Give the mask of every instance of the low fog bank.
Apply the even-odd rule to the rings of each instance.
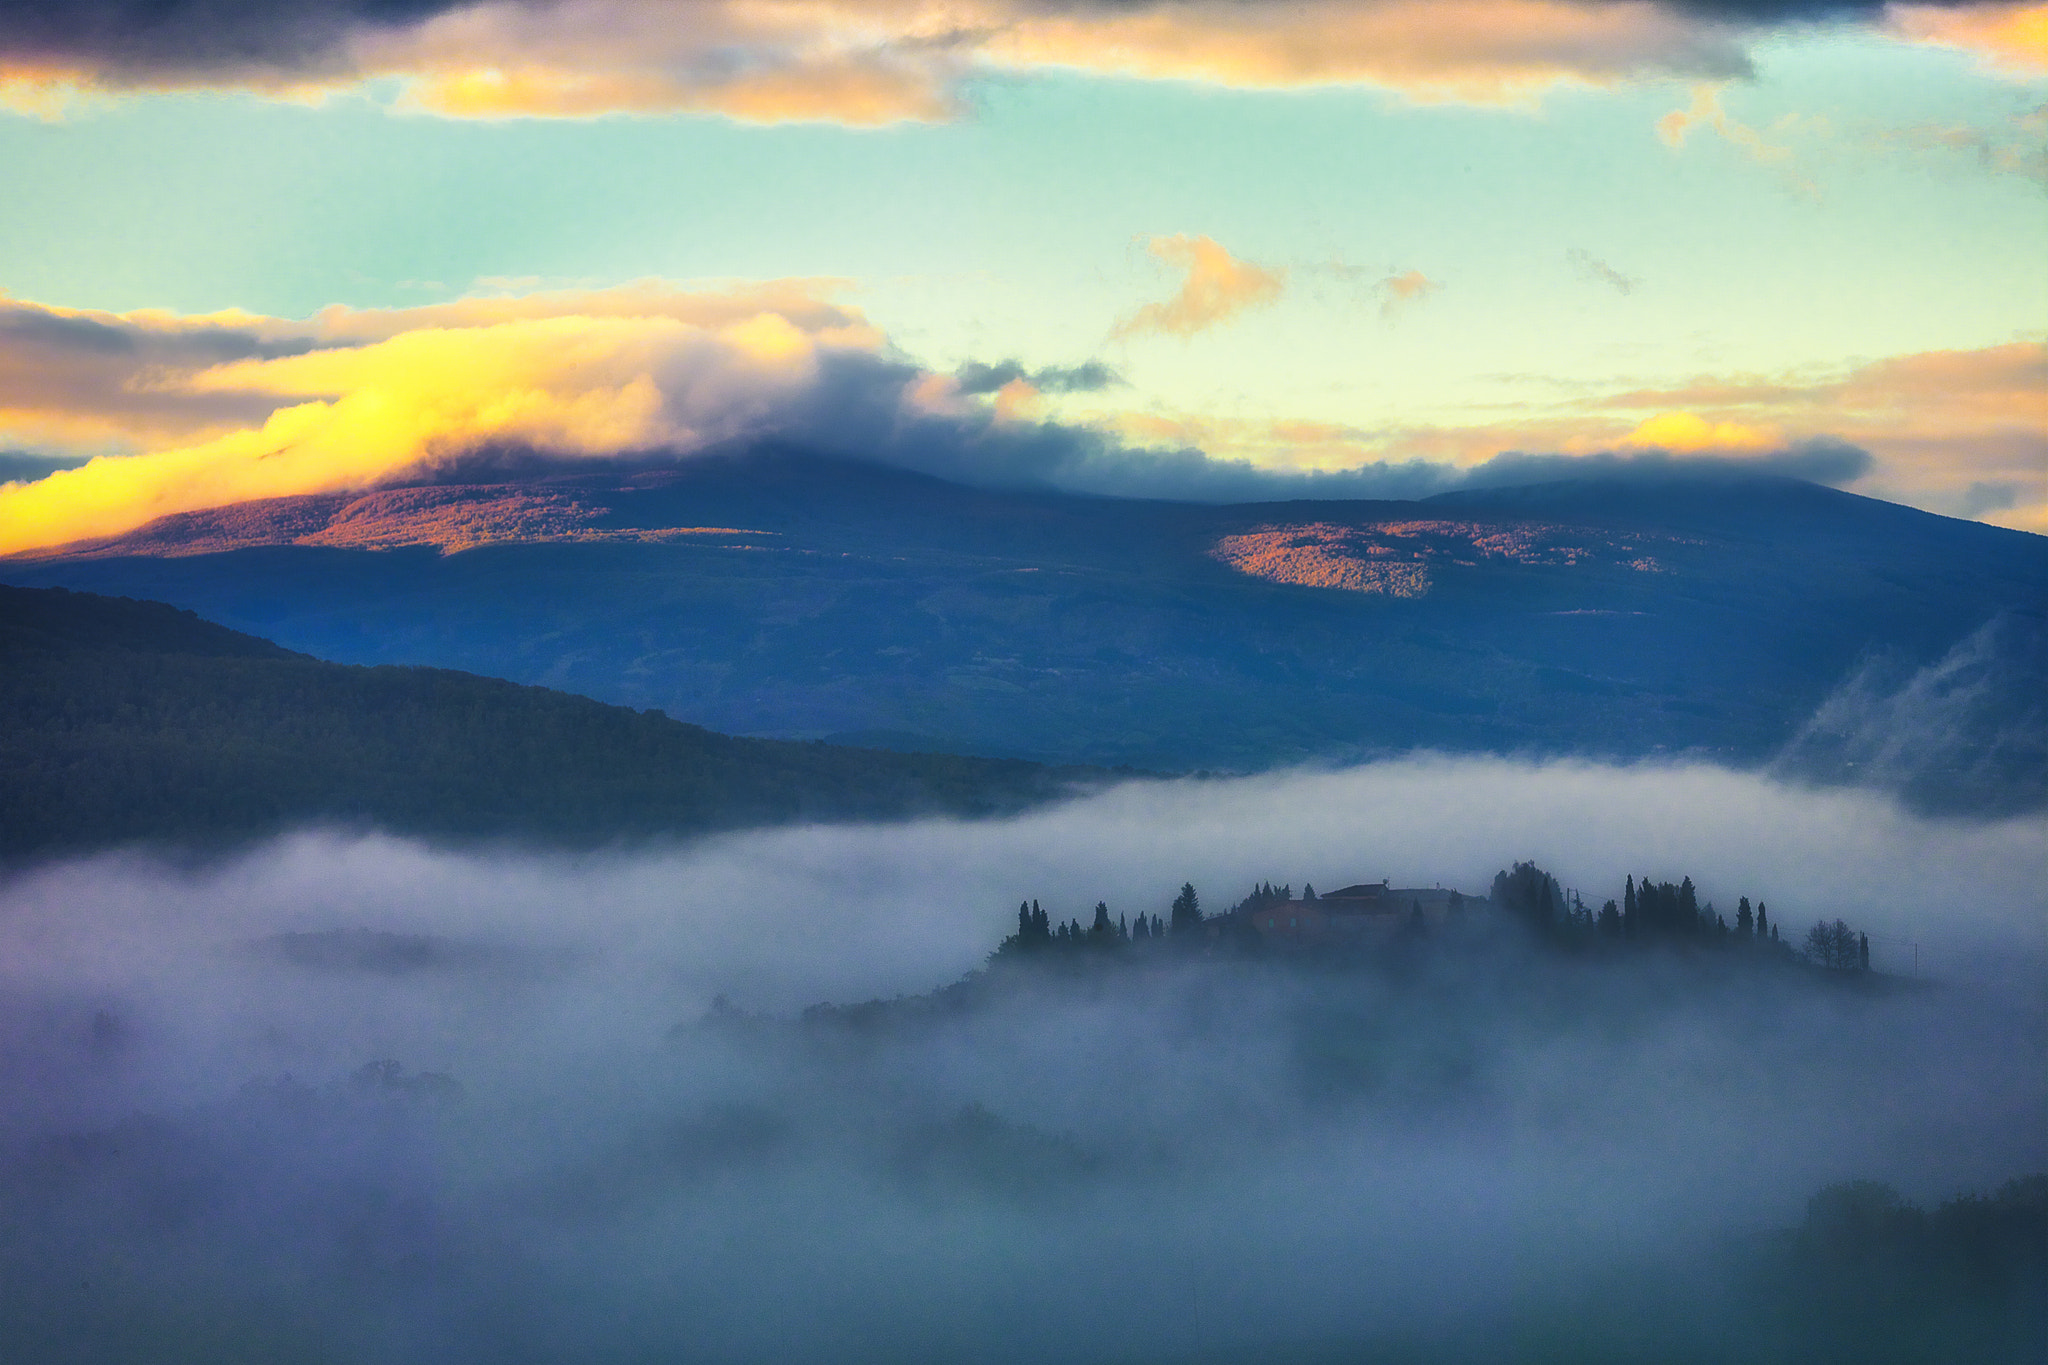
[[[1438,1359],[1554,1336],[1563,1359],[1624,1358],[1662,1330],[1709,1353],[1742,1344],[1742,1240],[1794,1222],[1822,1184],[1869,1176],[1926,1203],[2048,1166],[2043,833],[2037,821],[1927,821],[1872,795],[1807,791],[1720,769],[1417,759],[1340,772],[1131,785],[1012,821],[784,830],[726,837],[662,855],[571,858],[443,853],[387,839],[301,835],[202,871],[117,856],[47,868],[0,886],[0,1229],[0,1331],[49,1359],[637,1360],[1169,1358],[1207,1348],[1248,1357],[1291,1343],[1379,1341]],[[1932,979],[1852,987],[1703,954],[1559,958],[1484,915],[1418,951],[1354,972],[1162,952],[1100,970],[1007,972],[897,1008],[799,1014],[808,1005],[927,993],[979,966],[1029,896],[1058,918],[1165,912],[1183,880],[1220,911],[1257,883],[1449,885],[1482,894],[1497,867],[1534,857],[1597,906],[1630,875],[1692,879],[1723,912],[1760,897],[1789,937],[1836,915],[1871,933],[1873,967]]]

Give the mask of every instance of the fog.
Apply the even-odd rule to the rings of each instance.
[[[1662,1332],[1727,1347],[1730,1244],[1797,1221],[1815,1188],[1867,1176],[1927,1202],[2048,1166],[2042,822],[1925,820],[1885,798],[1697,766],[1612,767],[1420,758],[1343,771],[1131,784],[1014,820],[756,831],[671,849],[566,858],[308,831],[213,865],[119,855],[37,869],[0,888],[0,1330],[48,1359],[635,1360],[1258,1358],[1319,1343],[1373,1343],[1424,1358],[1497,1358],[1502,1342],[1563,1341],[1561,1359],[1625,1356]],[[1916,980],[1863,991],[1700,953],[1565,958],[1483,913],[1436,941],[1355,970],[1161,950],[1077,972],[992,970],[980,988],[882,1012],[800,1014],[808,1005],[922,995],[977,970],[1031,897],[1057,919],[1165,913],[1184,880],[1217,912],[1259,883],[1446,885],[1483,895],[1496,869],[1532,857],[1597,907],[1630,875],[1693,880],[1732,922],[1736,897],[1765,900],[1788,938],[1837,915],[1870,934],[1874,968]]]

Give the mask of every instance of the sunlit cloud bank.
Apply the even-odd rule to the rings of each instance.
[[[1816,794],[1713,768],[1611,768],[1419,759],[1346,772],[1131,786],[1015,821],[792,830],[728,837],[664,854],[575,858],[438,852],[386,839],[288,838],[229,864],[186,870],[119,856],[47,868],[0,885],[0,1194],[37,1219],[37,1260],[12,1278],[58,1314],[84,1271],[100,1288],[72,1331],[103,1331],[108,1303],[171,1295],[218,1334],[270,1302],[273,1332],[310,1319],[338,1359],[620,1358],[635,1352],[734,1359],[1150,1357],[1287,1340],[1509,1333],[1532,1301],[1597,1282],[1603,1303],[1640,1302],[1622,1267],[1681,1266],[1678,1314],[1714,1327],[1720,1236],[1789,1223],[1818,1184],[1871,1175],[1925,1200],[1991,1184],[2042,1163],[2041,844],[2032,825],[1923,822],[1864,794]],[[1018,993],[912,1025],[837,1031],[777,1022],[808,1003],[928,990],[977,965],[1027,895],[1057,914],[1162,912],[1183,879],[1219,908],[1258,880],[1480,886],[1508,859],[1533,855],[1592,897],[1618,893],[1621,875],[1695,876],[1705,898],[1763,897],[1787,929],[1839,913],[1871,931],[1877,966],[1929,972],[1945,986],[1877,995],[1758,981],[1680,960],[1545,961],[1490,933],[1418,975],[1333,977],[1214,963]]]
[[[1704,380],[1680,389],[1616,393],[1486,428],[1366,430],[1327,423],[1192,419],[1110,409],[1063,421],[1045,414],[1044,395],[1107,393],[1116,376],[1100,362],[1031,371],[1007,361],[937,374],[904,357],[857,309],[836,300],[837,282],[800,280],[688,289],[652,282],[596,291],[477,298],[407,310],[329,309],[301,322],[244,314],[99,313],[0,299],[0,443],[28,479],[0,486],[0,554],[126,532],[160,516],[256,498],[352,490],[446,477],[487,451],[522,451],[553,459],[671,460],[707,450],[784,443],[979,484],[1216,501],[1311,497],[1403,497],[1585,473],[1723,466],[1845,484],[1938,510],[2036,530],[2048,524],[2048,489],[2042,486],[2048,364],[2038,343],[1893,358],[1823,383],[1747,376]],[[1127,324],[1174,331],[1212,326],[1280,289],[1279,275],[1236,259],[1207,238],[1169,238],[1187,274],[1180,292]],[[1418,275],[1388,299],[1420,300],[1436,287]]]
[[[310,99],[395,78],[405,106],[463,118],[703,111],[761,123],[816,118],[860,126],[955,117],[975,75],[1060,69],[1123,77],[1201,81],[1240,87],[1372,86],[1423,99],[1523,102],[1558,84],[1605,85],[1640,77],[1732,78],[1749,72],[1748,43],[1779,28],[1821,20],[1861,24],[1905,40],[1978,51],[1996,71],[2024,74],[2042,69],[2043,8],[2029,5],[1734,5],[1636,0],[1316,0],[1300,5],[1235,0],[860,0],[557,0],[553,3],[326,0],[139,9],[111,0],[60,0],[0,12],[0,101],[31,113],[57,114],[83,94],[234,87],[286,99]]]
[[[1614,461],[1722,460],[1825,482],[1931,510],[2037,532],[2048,530],[2048,346],[2030,340],[1966,351],[1935,351],[1891,357],[1830,376],[1744,374],[1705,377],[1676,387],[1610,391],[1550,406],[1532,406],[1513,418],[1481,425],[1371,428],[1326,421],[1223,418],[1128,410],[1105,418],[1129,443],[1199,448],[1217,460],[1302,472],[1305,482],[1331,488],[1373,472],[1407,497],[1440,490],[1451,477],[1465,484],[1552,477]]]

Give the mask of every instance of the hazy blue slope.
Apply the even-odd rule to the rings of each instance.
[[[325,658],[446,665],[665,710],[720,730],[805,737],[856,733],[973,752],[1164,767],[1242,767],[1418,746],[1630,755],[1684,749],[1751,761],[1778,751],[1850,673],[1875,657],[1907,669],[1931,664],[2000,613],[2040,614],[2048,588],[2048,541],[1780,479],[1587,482],[1459,494],[1414,504],[1322,502],[1221,507],[975,490],[861,464],[768,456],[698,462],[618,503],[632,524],[745,528],[753,544],[568,542],[487,546],[458,553],[276,546],[178,558],[136,556],[4,565],[7,580],[157,597]],[[1380,526],[1401,521],[1484,532],[1538,526],[1650,548],[1649,568],[1630,568],[1626,549],[1580,559],[1438,556],[1425,595],[1399,597],[1281,582],[1239,572],[1215,556],[1219,544],[1275,528]],[[2024,644],[2001,668],[2048,688],[2038,650]]]
[[[1011,761],[905,754],[719,735],[666,717],[442,668],[344,666],[304,657],[156,603],[0,585],[0,863],[135,843],[219,849],[309,823],[378,828],[413,836],[522,840],[545,847],[576,847],[812,820],[883,820],[930,814],[987,815],[1059,798],[1099,775]]]

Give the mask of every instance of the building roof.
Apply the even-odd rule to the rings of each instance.
[[[1319,894],[1318,900],[1359,900],[1380,898],[1388,894],[1388,884],[1383,881],[1379,883],[1359,884]]]

